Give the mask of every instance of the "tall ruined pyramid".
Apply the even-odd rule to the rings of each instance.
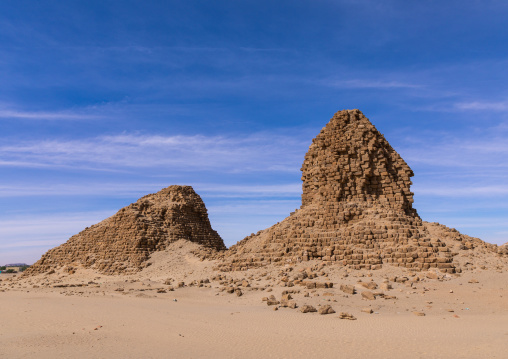
[[[491,246],[479,240],[463,235],[446,227],[439,229],[439,235],[435,235],[434,225],[423,222],[412,205],[414,196],[410,190],[412,170],[381,134],[359,110],[345,110],[336,113],[313,141],[305,157],[302,167],[303,194],[301,207],[281,222],[242,240],[225,254],[224,262],[219,268],[223,271],[244,269],[274,263],[286,264],[315,259],[333,262],[356,269],[377,269],[386,264],[417,270],[437,268],[444,272],[454,273],[455,269],[448,239],[460,246]]]
[[[70,270],[78,266],[94,269],[105,274],[134,273],[143,268],[145,262],[153,252],[164,250],[169,244],[182,239],[197,243],[212,250],[225,250],[226,248],[219,234],[211,228],[205,204],[200,197],[190,186],[179,186],[175,185],[166,188],[156,193],[142,197],[136,202],[120,210],[114,215],[92,226],[73,236],[65,243],[48,251],[39,261],[25,271],[25,275],[41,274],[64,266]]]

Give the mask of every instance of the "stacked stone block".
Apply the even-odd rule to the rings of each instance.
[[[64,266],[72,267],[80,265],[87,268],[92,268],[106,274],[133,273],[143,268],[145,262],[153,252],[163,250],[171,243],[182,239],[197,243],[213,250],[225,250],[226,248],[219,234],[211,228],[205,204],[190,186],[170,186],[156,193],[145,196],[134,203],[120,210],[113,216],[84,230],[71,238],[65,243],[49,251],[37,262],[26,271],[26,275],[38,274]]]

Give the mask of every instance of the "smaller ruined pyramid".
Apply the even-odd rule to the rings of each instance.
[[[137,272],[144,267],[144,263],[153,252],[164,250],[169,244],[182,239],[197,243],[206,248],[219,251],[226,249],[223,241],[217,232],[211,227],[204,202],[191,186],[183,186],[173,185],[153,194],[142,197],[136,202],[120,210],[114,215],[92,226],[73,236],[65,243],[48,251],[38,262],[25,271],[25,275],[32,275],[44,273],[65,266],[71,270],[77,266],[94,269],[105,274],[125,274]]]
[[[453,254],[447,244],[439,237],[430,232],[427,223],[422,221],[413,207],[413,194],[410,189],[413,172],[407,164],[369,120],[358,110],[338,111],[312,142],[301,167],[303,185],[302,206],[280,223],[246,238],[231,248],[225,255],[224,262],[219,268],[224,271],[237,270],[266,265],[271,263],[288,264],[311,260],[320,260],[346,266],[355,269],[378,269],[385,264],[416,270],[439,269],[444,272],[454,273]],[[470,237],[453,234],[454,241],[468,241]]]

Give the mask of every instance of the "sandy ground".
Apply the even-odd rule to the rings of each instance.
[[[7,275],[0,276],[0,358],[272,358],[311,358],[315,357],[352,358],[507,358],[508,348],[508,269],[496,263],[482,269],[473,267],[459,275],[444,275],[437,273],[410,273],[391,267],[371,272],[360,272],[308,262],[300,265],[271,267],[244,272],[222,273],[213,271],[214,263],[198,260],[183,246],[151,257],[153,264],[135,276],[106,276],[84,270],[71,275],[61,271],[53,274],[24,279]],[[299,308],[293,309],[268,304],[262,299],[273,294],[279,302],[284,291],[288,291]],[[287,285],[304,272],[310,274],[306,281],[334,284],[332,288],[308,288],[295,281],[296,285]],[[303,313],[299,310],[306,304],[319,308],[329,304],[337,312],[332,314]],[[347,294],[340,289],[341,284],[355,286],[357,294]],[[366,300],[361,294],[365,291],[376,293],[375,300]],[[350,313],[356,320],[339,319],[340,312]],[[367,290],[368,282],[376,283],[377,289]],[[178,288],[178,282],[186,282],[183,287]],[[229,294],[228,289],[237,289]]]

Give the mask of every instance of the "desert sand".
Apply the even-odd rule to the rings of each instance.
[[[150,260],[153,264],[135,275],[109,276],[82,269],[71,275],[63,271],[26,278],[2,276],[0,284],[0,316],[3,330],[0,335],[0,358],[109,358],[113,357],[132,358],[260,358],[352,357],[393,358],[505,358],[508,350],[508,286],[506,268],[499,263],[488,263],[482,258],[466,257],[473,263],[470,269],[459,275],[434,272],[409,273],[398,268],[389,267],[374,271],[354,271],[316,261],[294,266],[272,267],[227,273],[213,271],[214,261],[203,260],[190,253],[194,244],[182,241],[171,245],[167,250],[153,254]],[[289,275],[304,272],[316,276],[311,282],[332,282],[334,287],[309,289],[305,286],[284,287],[282,280]],[[280,302],[283,291],[289,291],[298,308],[292,309],[266,303],[263,298],[272,295]],[[305,305],[311,305],[318,309],[328,304],[336,311],[332,314],[303,313],[299,310]],[[367,291],[368,283],[376,283],[378,287],[370,292],[383,292],[370,301],[360,294]],[[341,284],[354,286],[357,294],[347,294],[340,289]],[[340,312],[351,314],[356,320],[339,319]],[[231,287],[240,288],[242,295],[226,292]]]

